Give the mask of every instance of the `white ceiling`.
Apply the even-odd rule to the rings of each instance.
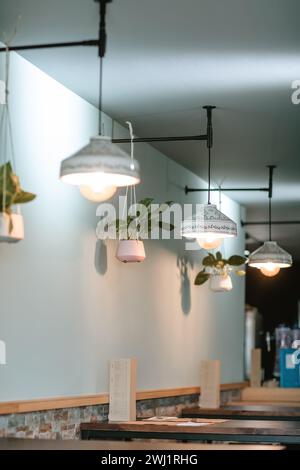
[[[300,0],[124,0],[114,0],[108,7],[108,49],[104,64],[104,110],[122,123],[130,117],[137,135],[181,135],[205,132],[205,122],[202,104],[213,104],[217,106],[214,116],[215,143],[213,153],[213,180],[229,186],[267,186],[266,164],[278,164],[275,176],[274,201],[274,219],[300,219],[300,107],[291,103],[291,81],[300,78]],[[19,44],[76,40],[96,38],[98,30],[98,4],[91,0],[0,0],[0,31],[10,32],[19,12],[22,17],[15,43]],[[99,63],[96,47],[24,52],[23,56],[91,103],[97,104]],[[156,146],[164,153],[205,178],[207,172],[205,144],[192,142],[179,143],[164,143]],[[233,193],[229,196],[248,206],[248,219],[265,219],[267,215],[266,195],[262,193]],[[300,260],[300,225],[274,227],[274,238]],[[248,231],[261,240],[267,236],[267,227],[249,227]]]

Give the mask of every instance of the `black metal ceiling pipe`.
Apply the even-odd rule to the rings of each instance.
[[[148,142],[146,143],[155,142],[165,142],[186,141],[206,141],[207,139],[207,135],[205,134],[206,135],[186,136],[179,136],[157,137],[138,137],[133,139],[134,144],[135,143],[141,143]],[[114,143],[131,143],[131,139],[125,138],[115,138],[111,140]]]
[[[99,44],[99,40],[97,39],[90,39],[92,40],[77,41],[71,42],[49,43],[40,44],[36,44],[17,46],[9,46],[9,51],[19,51],[34,50],[38,49],[59,48],[69,47],[90,46],[98,46]],[[5,47],[1,48],[0,47],[0,52],[6,52],[6,48]]]
[[[269,221],[253,221],[245,222],[241,221],[241,225],[244,226],[251,226],[268,225],[269,223]],[[272,225],[296,225],[300,224],[300,220],[291,220],[287,221],[272,221]]]
[[[214,191],[214,192],[218,191],[225,192],[240,191],[238,192],[249,191],[254,191],[269,192],[269,187],[264,187],[266,188],[211,188],[210,191]],[[187,186],[185,186],[185,193],[187,194],[191,192],[207,192],[207,189],[203,188],[190,188]]]
[[[16,46],[9,46],[9,51],[21,51],[41,49],[56,48],[72,47],[89,46],[98,46],[99,50],[99,55],[104,56],[106,45],[105,17],[106,13],[106,4],[112,2],[112,0],[95,0],[95,2],[100,3],[100,15],[99,34],[99,38],[97,39],[67,42],[51,43],[32,44],[28,45]],[[4,48],[0,48],[0,52],[6,52],[6,47],[2,47]]]

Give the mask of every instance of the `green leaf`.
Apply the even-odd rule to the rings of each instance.
[[[202,262],[203,266],[208,266],[212,267],[216,265],[217,261],[213,254],[209,253],[206,257],[203,258]]]
[[[159,221],[158,225],[160,229],[162,229],[168,231],[173,231],[175,227],[173,224],[169,224],[161,221]]]
[[[216,254],[216,258],[218,261],[222,260],[222,253],[218,251]]]
[[[6,211],[14,204],[21,204],[29,202],[35,199],[36,195],[31,193],[26,192],[21,189],[20,182],[18,176],[15,174],[13,172],[12,166],[10,162],[8,162],[0,166],[0,211]],[[3,199],[5,199],[5,207],[3,207]]]
[[[139,200],[139,204],[146,206],[147,208],[151,205],[154,200],[153,198],[146,198],[142,199],[140,202]]]
[[[246,259],[247,258],[237,255],[232,255],[228,260],[228,264],[232,266],[239,266],[245,263]]]
[[[202,263],[203,266],[213,266],[214,264],[209,256],[207,256],[203,258]]]
[[[194,285],[201,285],[203,284],[209,279],[210,275],[211,274],[205,273],[205,270],[201,270],[197,275],[194,282]]]
[[[13,203],[16,204],[23,204],[31,201],[35,199],[36,197],[36,195],[32,193],[23,191],[22,190],[18,193],[17,193],[13,200]]]

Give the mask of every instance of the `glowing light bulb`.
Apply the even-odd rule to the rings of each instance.
[[[100,185],[94,184],[96,185],[83,185],[79,186],[80,192],[84,197],[90,201],[95,202],[101,202],[111,198],[115,193],[117,189],[116,186],[105,186],[100,184]]]
[[[213,235],[209,235],[205,238],[198,238],[197,241],[200,247],[205,249],[207,250],[216,249],[220,247],[223,241],[223,239],[217,238],[215,235],[211,234]]]
[[[266,263],[265,267],[261,268],[260,270],[262,274],[268,277],[272,277],[277,275],[279,273],[280,269],[276,264],[272,263]]]

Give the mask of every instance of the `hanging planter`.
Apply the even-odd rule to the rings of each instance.
[[[232,290],[232,282],[231,278],[229,274],[216,274],[210,276],[210,281],[209,286],[212,291],[217,292],[224,292]]]
[[[142,262],[146,257],[144,246],[142,239],[144,238],[148,239],[151,238],[151,233],[158,228],[171,231],[174,229],[174,225],[164,223],[158,218],[173,202],[167,202],[158,206],[154,214],[151,210],[151,205],[155,200],[152,198],[146,198],[138,202],[138,206],[144,206],[145,210],[142,218],[137,215],[127,215],[127,218],[114,220],[110,225],[115,227],[116,233],[120,239],[116,255],[117,259],[123,262]]]
[[[24,227],[23,218],[20,213],[14,213],[12,209],[13,206],[23,204],[31,201],[36,197],[35,194],[23,191],[20,186],[19,179],[12,169],[11,163],[9,162],[0,167],[0,242],[14,243],[24,239]]]
[[[116,258],[120,261],[126,263],[138,263],[144,261],[146,257],[144,246],[143,239],[151,238],[152,231],[159,229],[168,230],[170,231],[174,229],[174,225],[164,223],[160,218],[161,214],[168,209],[172,202],[168,202],[158,205],[153,211],[151,206],[154,201],[154,198],[145,198],[137,203],[135,186],[130,187],[130,192],[127,185],[122,214],[121,219],[112,220],[106,228],[112,228],[115,236],[119,238],[119,242],[116,254]],[[129,128],[131,140],[131,159],[134,163],[134,137],[131,123],[127,122]],[[127,205],[129,199],[129,210],[127,210]],[[101,239],[101,233],[97,235]]]
[[[3,211],[0,215],[0,242],[16,243],[17,242],[24,239],[24,225],[23,218],[21,214],[11,214],[9,215]]]
[[[144,261],[146,257],[145,252],[144,245],[143,241],[139,240],[121,240],[118,245],[117,253],[116,254],[116,258],[120,261],[125,263],[140,262]]]
[[[24,238],[24,229],[23,218],[20,213],[14,213],[13,208],[22,204],[27,203],[36,198],[35,194],[24,191],[21,187],[19,179],[14,169],[14,149],[8,99],[9,94],[8,89],[9,67],[9,50],[7,46],[6,61],[5,94],[6,99],[5,104],[1,106],[0,129],[0,242],[16,243]]]
[[[223,258],[221,253],[217,252],[215,256],[211,253],[203,259],[202,263],[204,267],[202,271],[199,272],[195,279],[194,285],[201,285],[209,280],[209,287],[214,292],[227,292],[232,290],[232,281],[229,272],[234,272],[238,275],[241,276],[245,275],[245,271],[241,270],[236,270],[236,268],[242,265],[246,262],[246,258],[238,255],[233,255],[228,259]]]

